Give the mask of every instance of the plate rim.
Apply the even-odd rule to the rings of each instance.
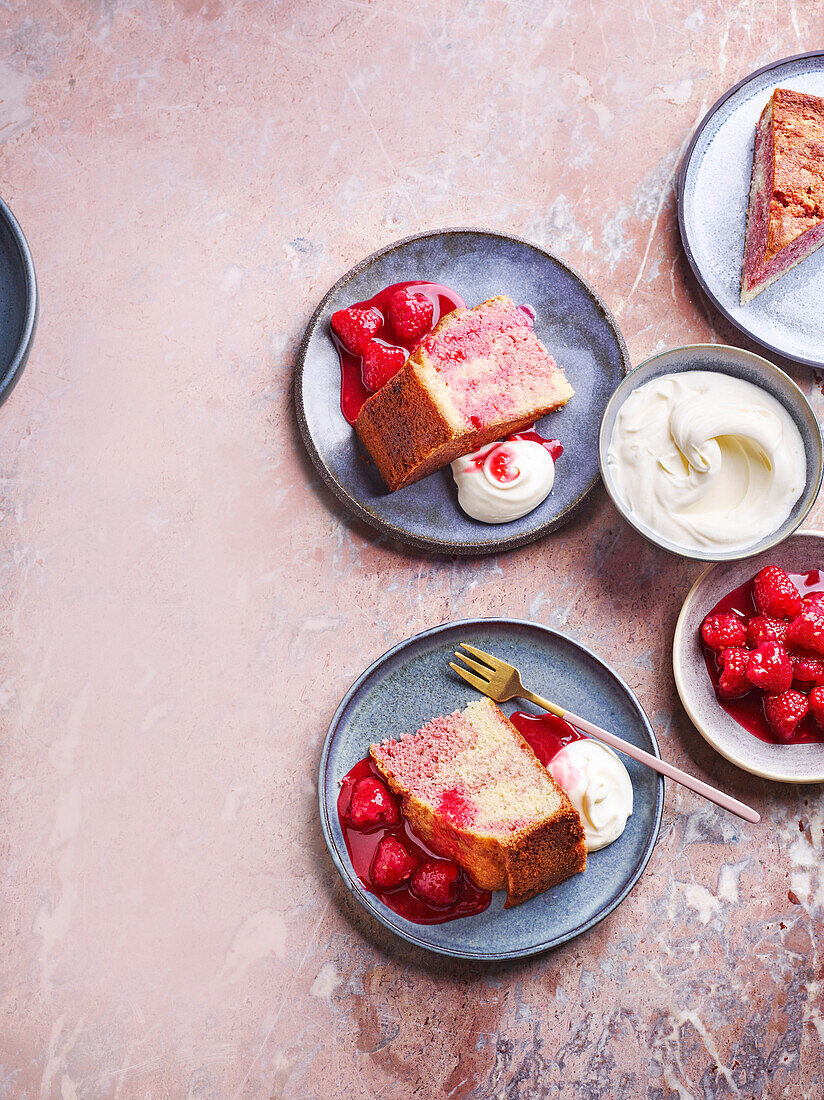
[[[824,772],[815,776],[793,774],[784,776],[779,776],[769,770],[752,766],[722,746],[712,734],[708,733],[688,702],[686,688],[683,682],[681,664],[676,659],[686,628],[686,619],[689,606],[693,601],[697,591],[708,576],[717,568],[737,564],[734,560],[711,563],[703,570],[693,583],[683,600],[673,635],[672,654],[673,674],[679,699],[693,726],[707,743],[725,759],[743,771],[769,781],[787,784],[807,785],[824,783]],[[811,536],[819,538],[824,542],[824,530],[812,529],[793,532],[785,542],[792,538],[802,536]]]
[[[616,338],[621,361],[622,378],[633,369],[626,342],[613,314],[600,295],[574,267],[554,253],[530,240],[511,234],[476,226],[448,226],[409,235],[377,249],[348,269],[323,296],[307,323],[296,356],[293,383],[294,405],[300,434],[314,467],[327,487],[347,509],[371,527],[417,549],[446,555],[479,556],[498,553],[530,544],[569,523],[581,509],[601,480],[599,468],[585,488],[562,512],[530,532],[496,539],[489,537],[470,544],[452,543],[440,539],[421,536],[397,526],[372,512],[346,490],[325,463],[318,450],[308,425],[303,397],[303,384],[306,355],[309,345],[317,330],[320,318],[328,303],[348,282],[377,259],[415,241],[450,234],[478,234],[527,246],[566,269],[578,282],[595,303]]]
[[[5,222],[14,239],[25,276],[26,286],[26,305],[23,329],[14,354],[0,381],[0,406],[8,399],[20,378],[29,356],[37,325],[39,310],[39,297],[34,263],[29,244],[18,221],[8,204],[0,196],[0,220]]]
[[[696,146],[703,132],[716,112],[746,84],[765,73],[788,63],[811,58],[824,58],[824,49],[803,52],[778,59],[763,66],[746,75],[722,94],[708,110],[695,130],[681,162],[677,178],[676,195],[677,217],[682,246],[693,274],[702,290],[718,311],[739,331],[765,349],[801,365],[817,368],[824,368],[824,356],[818,359],[798,357],[756,335],[724,307],[709,287],[701,272],[689,242],[684,212],[684,195],[687,176]]]
[[[349,894],[372,916],[394,934],[417,947],[436,954],[461,959],[492,962],[530,957],[554,949],[576,938],[602,921],[620,905],[634,888],[644,872],[658,841],[662,823],[665,793],[664,777],[658,772],[656,787],[656,797],[651,830],[640,857],[624,885],[598,912],[571,931],[534,945],[513,951],[485,952],[435,946],[396,926],[374,903],[368,893],[358,886],[338,852],[332,836],[325,796],[325,784],[330,750],[344,711],[358,691],[377,669],[397,653],[414,643],[456,627],[467,628],[492,625],[528,627],[570,643],[603,667],[627,695],[639,714],[650,738],[653,754],[661,760],[661,755],[657,737],[647,714],[634,692],[626,682],[610,665],[581,642],[553,628],[531,620],[498,616],[488,616],[448,621],[425,629],[398,642],[373,661],[352,683],[337,706],[325,736],[319,761],[318,782],[319,815],[325,843],[334,865]]]
[[[775,548],[794,536],[802,533],[799,528],[816,504],[824,478],[824,435],[821,424],[807,396],[791,376],[780,367],[756,352],[733,345],[710,343],[693,343],[670,348],[657,352],[640,362],[618,385],[607,403],[601,423],[598,442],[599,466],[604,488],[613,505],[623,519],[650,543],[675,557],[706,563],[710,565],[741,561]],[[810,499],[798,518],[795,528],[782,536],[776,531],[769,542],[748,549],[728,551],[721,554],[680,548],[663,540],[634,517],[620,500],[610,479],[604,475],[610,440],[605,437],[607,416],[617,397],[620,389],[627,384],[630,378],[650,363],[672,354],[692,350],[710,351],[716,354],[731,351],[766,365],[770,371],[776,371],[785,378],[807,408],[818,431],[817,467],[818,471],[815,481],[815,491],[810,493]],[[629,388],[621,404],[625,403],[635,390]],[[708,369],[699,367],[691,369]]]

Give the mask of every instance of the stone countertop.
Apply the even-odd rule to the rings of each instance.
[[[600,488],[570,527],[516,553],[470,561],[425,557],[384,541],[345,514],[314,474],[297,436],[290,390],[296,349],[305,322],[330,283],[370,250],[424,229],[467,223],[512,232],[555,250],[593,282],[616,315],[635,363],[661,348],[697,341],[744,343],[702,300],[679,248],[673,180],[693,128],[722,91],[761,64],[820,45],[820,12],[814,0],[713,0],[442,2],[150,0],[27,0],[0,19],[0,123],[4,196],[20,220],[34,253],[41,290],[40,326],[25,376],[0,414],[0,591],[2,751],[0,933],[0,1097],[4,1098],[517,1098],[693,1100],[775,1097],[796,1100],[824,1095],[822,790],[766,784],[726,764],[694,731],[676,699],[669,656],[674,619],[700,567],[657,552],[622,522]],[[748,827],[670,784],[659,844],[631,897],[593,931],[551,954],[514,965],[461,965],[411,949],[371,921],[348,897],[326,853],[315,810],[318,750],[334,708],[353,677],[394,642],[447,619],[499,613],[551,623],[598,651],[639,693],[670,759],[758,806],[765,823]],[[788,367],[822,415],[822,377]]]

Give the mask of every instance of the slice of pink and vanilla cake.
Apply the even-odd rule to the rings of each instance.
[[[370,756],[394,793],[402,799],[403,812],[415,832],[435,850],[459,863],[482,889],[507,891],[506,907],[517,905],[585,869],[586,849],[580,816],[563,790],[540,763],[520,733],[492,701],[483,699],[472,702],[464,711],[431,720],[416,733],[371,745]]]
[[[761,113],[756,132],[741,284],[741,301],[744,305],[824,244],[824,100],[820,97],[781,88],[775,90]]]
[[[393,491],[419,480],[461,456],[530,425],[540,417],[563,406],[574,394],[564,374],[535,334],[523,311],[507,296],[499,296],[470,309],[460,308],[448,313],[413,352],[401,370],[364,403],[356,423],[356,431],[373,458],[386,485]]]

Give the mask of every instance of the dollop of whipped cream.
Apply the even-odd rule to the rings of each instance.
[[[622,761],[610,748],[592,739],[587,738],[571,742],[560,750],[550,762],[549,769],[556,782],[565,790],[580,816],[584,830],[587,850],[591,852],[606,847],[620,837],[633,810],[633,790],[629,775]]]
[[[806,461],[803,440],[789,412],[771,395],[749,381],[710,371],[688,371],[659,377],[639,387],[627,399],[617,414],[608,450],[608,464],[616,490],[631,513],[655,533],[684,548],[703,551],[744,549],[773,532],[785,521],[806,486]]]
[[[524,516],[540,504],[550,493],[554,484],[555,464],[550,452],[539,443],[529,440],[513,439],[488,445],[451,463],[452,471],[457,488],[459,505],[467,515],[482,522],[493,524],[506,523]]]

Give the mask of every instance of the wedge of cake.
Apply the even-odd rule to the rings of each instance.
[[[491,700],[481,699],[470,703],[464,711],[433,719],[415,734],[371,745],[370,756],[394,793],[402,799],[402,809],[413,830],[439,853],[457,861],[482,889],[507,891],[506,907],[515,906],[586,868],[586,850],[581,819],[564,791],[543,767],[519,732]]]
[[[741,304],[746,303],[811,254],[824,242],[824,98],[780,88],[775,90],[760,117],[756,132],[741,284]]]
[[[565,376],[534,333],[525,316],[508,297],[495,297],[472,309],[457,309],[447,314],[414,351],[402,369],[363,405],[356,423],[356,431],[374,459],[385,483],[393,491],[423,478],[458,457],[519,430],[566,403],[574,393]]]

